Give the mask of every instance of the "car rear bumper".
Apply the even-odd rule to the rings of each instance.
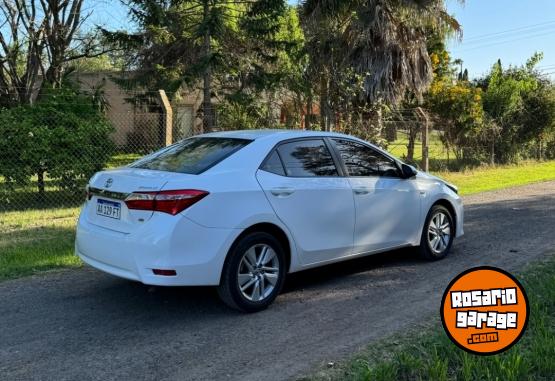
[[[203,227],[183,216],[173,216],[156,213],[150,221],[133,233],[121,233],[88,222],[82,215],[78,221],[75,248],[76,254],[87,264],[104,272],[123,278],[141,282],[149,285],[172,286],[187,286],[218,285],[226,255],[232,243],[240,233],[241,229],[220,229]],[[172,270],[176,272],[175,276],[154,275],[153,269]]]

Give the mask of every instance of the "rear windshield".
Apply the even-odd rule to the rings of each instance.
[[[199,174],[228,157],[251,142],[252,140],[228,138],[206,137],[200,137],[198,138],[190,138],[147,156],[131,164],[130,167],[137,168],[191,174]]]

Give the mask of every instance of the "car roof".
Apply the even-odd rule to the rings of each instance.
[[[264,138],[276,138],[280,140],[308,137],[320,137],[324,136],[345,137],[354,138],[347,135],[337,133],[317,131],[298,130],[276,129],[260,129],[258,130],[247,130],[225,131],[215,132],[199,135],[203,137],[212,137],[233,138],[254,140]]]
[[[368,145],[395,161],[400,161],[400,159],[394,156],[385,150],[373,144],[351,135],[332,132],[298,130],[277,129],[260,129],[256,130],[245,130],[223,131],[209,133],[201,135],[197,135],[197,137],[212,137],[227,138],[246,139],[261,142],[259,143],[265,142],[265,144],[278,144],[283,141],[291,139],[318,137],[330,137],[343,138],[358,141],[366,145]]]

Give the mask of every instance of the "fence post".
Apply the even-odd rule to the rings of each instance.
[[[429,170],[429,119],[427,114],[422,108],[418,107],[417,111],[420,115],[422,119],[423,124],[422,129],[422,165],[421,163],[422,169],[426,172],[430,171]]]
[[[162,123],[163,139],[162,143],[166,146],[170,146],[173,142],[173,138],[172,134],[173,130],[173,113],[171,105],[167,96],[164,90],[159,90],[159,99],[163,109],[162,116]]]

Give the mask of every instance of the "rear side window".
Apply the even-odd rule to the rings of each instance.
[[[228,138],[206,137],[201,137],[197,138],[190,138],[154,153],[130,165],[129,167],[189,174],[199,174],[233,154],[251,142],[252,140]]]
[[[398,177],[399,173],[398,169],[393,160],[367,146],[352,141],[340,139],[333,139],[350,176],[359,177],[379,176],[390,177]]]
[[[285,171],[280,158],[277,152],[277,151],[274,150],[273,152],[268,158],[265,162],[261,169],[268,172],[283,176],[285,176]]]
[[[338,176],[338,172],[332,157],[328,149],[323,140],[318,139],[312,140],[301,140],[283,144],[278,147],[278,151],[283,163],[287,176],[294,177],[313,177]]]

